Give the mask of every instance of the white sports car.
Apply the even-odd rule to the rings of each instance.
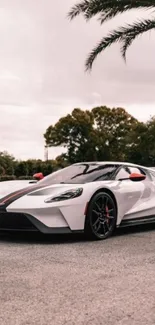
[[[128,163],[114,162],[85,162],[81,163],[77,163],[53,173],[36,184],[31,184],[23,189],[14,190],[12,183],[3,197],[0,194],[0,231],[19,231],[23,230],[34,231],[38,231],[48,234],[83,232],[93,239],[104,239],[110,236],[116,227],[125,226],[149,222],[155,222],[155,171],[152,169]],[[3,191],[3,184],[0,185],[2,193]]]

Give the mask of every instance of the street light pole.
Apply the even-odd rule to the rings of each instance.
[[[44,160],[47,161],[48,161],[48,146],[45,145],[44,148]]]

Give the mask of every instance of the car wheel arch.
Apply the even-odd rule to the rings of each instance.
[[[112,191],[106,188],[101,188],[96,191],[95,192],[91,197],[87,205],[87,211],[89,206],[89,205],[95,195],[101,192],[102,192],[106,193],[110,195],[114,201],[116,209],[116,213],[118,216],[118,207],[117,202],[115,196]]]
[[[91,208],[91,204],[93,200],[93,199],[96,195],[100,193],[107,194],[110,196],[113,201],[113,203],[115,206],[115,221],[114,228],[113,228],[111,233],[106,238],[105,236],[105,240],[107,238],[115,231],[117,223],[118,211],[117,202],[115,196],[111,190],[106,188],[101,188],[94,192],[90,199],[88,203],[87,204],[85,214],[84,232],[88,238],[100,239],[102,238],[98,238],[94,237],[94,233],[93,233],[91,228],[89,216],[89,212]]]

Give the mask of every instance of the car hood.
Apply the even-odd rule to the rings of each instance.
[[[46,184],[42,184],[42,182],[38,182],[37,184],[32,184],[28,182],[26,183],[13,183],[12,181],[13,186],[8,182],[6,182],[10,184],[7,184],[3,185],[0,192],[1,196],[0,197],[0,209],[5,209],[11,204],[15,201],[17,201],[20,199],[21,202],[33,196],[33,200],[39,201],[38,200],[38,196],[47,197],[51,195],[56,195],[65,191],[70,189],[82,187],[85,191],[90,192],[94,191],[94,188],[100,188],[101,183],[103,187],[103,182],[88,183],[82,184],[55,184],[48,186]],[[106,181],[107,185],[109,185],[113,183],[110,181]]]
[[[32,186],[32,183],[30,183],[30,180],[14,180],[16,181],[12,180],[14,181],[4,181],[0,182],[0,199],[7,195],[11,193],[19,190],[24,188],[25,187]]]

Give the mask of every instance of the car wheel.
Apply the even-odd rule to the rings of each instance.
[[[108,193],[104,192],[99,192],[94,195],[90,202],[88,206],[85,224],[85,233],[89,238],[102,240],[107,238],[112,235],[113,232],[116,226],[117,216],[116,204],[115,203],[113,199]]]

